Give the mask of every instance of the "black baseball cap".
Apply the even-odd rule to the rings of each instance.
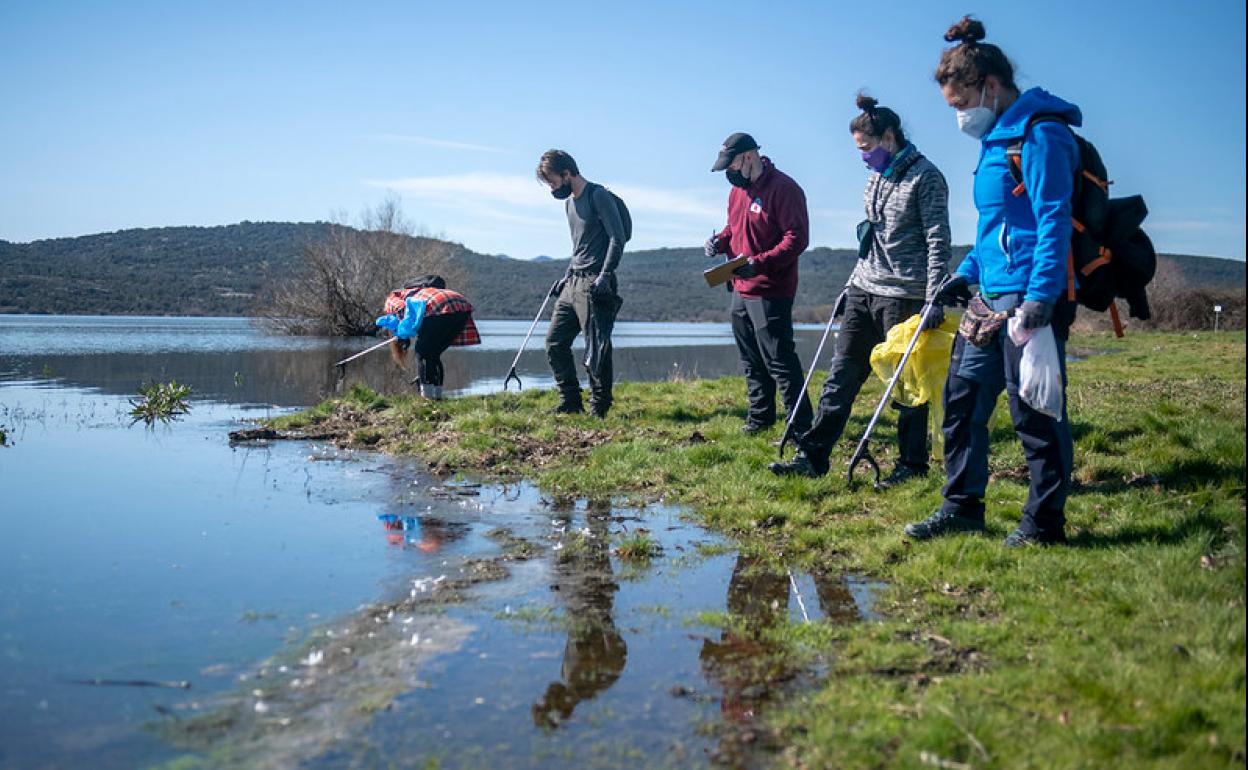
[[[711,170],[713,172],[725,170],[732,162],[735,156],[743,152],[759,149],[758,145],[751,135],[737,131],[725,139],[716,161]]]

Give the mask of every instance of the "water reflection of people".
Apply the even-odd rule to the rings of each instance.
[[[588,512],[586,529],[556,553],[552,590],[556,591],[565,614],[568,631],[559,680],[551,683],[540,700],[532,706],[533,723],[540,727],[553,728],[570,718],[577,705],[607,690],[618,680],[626,664],[627,646],[615,624],[613,603],[618,584],[614,579],[609,550],[609,510],[599,508]],[[571,517],[565,516],[561,518],[570,529]]]
[[[740,727],[751,726],[775,688],[791,680],[799,673],[799,669],[785,652],[782,645],[767,633],[787,618],[791,585],[788,572],[769,563],[765,558],[741,552],[738,556],[728,586],[726,604],[731,621],[718,640],[705,639],[699,657],[706,678],[721,688],[721,712],[727,721]],[[822,571],[811,572],[819,606],[824,618],[836,622],[855,620],[858,615],[853,599],[843,579]],[[736,736],[726,736],[730,742]]]
[[[446,543],[462,538],[470,527],[464,523],[448,521],[431,515],[417,516],[407,516],[385,513],[377,516],[386,534],[386,539],[390,544],[402,547],[413,547],[425,553],[437,553]]]

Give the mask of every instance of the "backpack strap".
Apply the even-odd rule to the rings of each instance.
[[[602,222],[602,216],[595,199],[597,189],[601,189],[609,194],[611,192],[604,187],[606,186],[592,182],[588,183],[594,188],[590,192],[590,202],[594,215]]]
[[[1007,163],[1012,178],[1017,185],[1011,193],[1016,197],[1023,195],[1026,191],[1022,173],[1022,150],[1027,134],[1035,124],[1045,122],[1056,122],[1065,125],[1069,128],[1069,124],[1062,116],[1055,114],[1038,114],[1029,119],[1024,131],[1024,135],[1009,144],[1006,149]]]

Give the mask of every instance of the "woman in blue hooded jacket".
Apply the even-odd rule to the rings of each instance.
[[[945,40],[957,44],[943,52],[935,76],[948,105],[956,109],[959,129],[982,142],[972,193],[979,216],[975,244],[937,301],[964,304],[971,299],[970,285],[978,284],[980,297],[990,310],[1018,315],[1025,330],[1053,326],[1065,390],[1064,348],[1075,305],[1067,299],[1068,257],[1072,227],[1071,200],[1080,152],[1070,128],[1083,122],[1079,108],[1036,87],[1020,93],[1009,60],[999,47],[984,42],[984,24],[966,16],[946,33]],[[1019,527],[1005,539],[1008,546],[1064,542],[1064,506],[1070,483],[1073,450],[1069,422],[1037,412],[1018,397],[1018,378],[1022,347],[1015,345],[1003,327],[991,339],[957,337],[945,390],[944,438],[947,479],[942,507],[924,521],[906,526],[906,535],[918,540],[959,531],[983,531],[988,477],[989,420],[1001,390],[1007,390],[1014,427],[1022,443],[1030,474],[1030,490]],[[1021,143],[1021,185],[1014,179],[1006,150]]]

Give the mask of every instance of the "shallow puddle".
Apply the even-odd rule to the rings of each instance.
[[[853,622],[868,611],[872,584],[824,575],[789,575],[733,551],[670,508],[616,509],[600,504],[552,505],[526,484],[508,489],[482,486],[455,511],[420,511],[401,501],[379,517],[377,530],[395,552],[411,559],[413,575],[386,598],[314,630],[252,673],[235,692],[214,703],[184,709],[163,733],[176,744],[214,751],[217,761],[256,767],[341,767],[540,768],[754,766],[770,749],[760,716],[771,702],[817,678],[823,661],[791,659],[767,634],[783,622]],[[650,540],[650,558],[629,558],[639,536]],[[475,542],[477,547],[449,553],[455,543]]]

